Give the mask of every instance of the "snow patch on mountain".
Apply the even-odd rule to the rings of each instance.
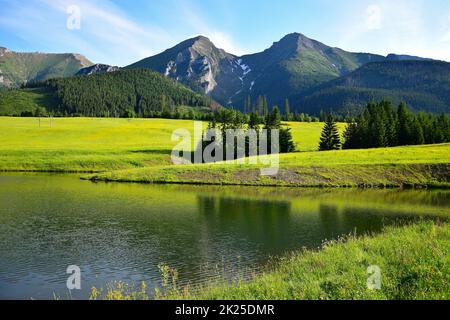
[[[252,71],[250,67],[247,65],[242,63],[243,60],[242,59],[238,59],[236,62],[236,63],[243,71],[243,75],[244,77],[249,73]]]
[[[170,73],[172,73],[175,69],[176,71],[176,63],[173,61],[169,61],[169,63],[168,63],[165,71],[165,75],[166,77],[170,75]]]

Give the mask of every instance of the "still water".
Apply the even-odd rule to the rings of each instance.
[[[450,191],[440,191],[283,189],[240,187],[140,185],[139,184],[95,183],[79,180],[76,176],[7,174],[0,177],[0,299],[53,299],[54,294],[62,298],[86,299],[92,286],[100,287],[117,280],[135,284],[145,281],[152,286],[158,286],[161,278],[157,265],[163,263],[177,269],[181,283],[200,283],[241,273],[255,274],[272,259],[302,248],[317,248],[325,239],[334,239],[344,234],[378,232],[386,225],[419,219],[445,219],[449,215]],[[82,274],[82,290],[69,292],[66,287],[68,265],[80,266]]]

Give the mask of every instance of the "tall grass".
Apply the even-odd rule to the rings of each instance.
[[[450,227],[448,223],[422,222],[415,225],[393,228],[387,228],[383,234],[375,236],[368,235],[360,238],[349,236],[336,241],[324,243],[320,251],[304,251],[285,258],[272,270],[262,274],[250,281],[226,282],[209,286],[185,287],[177,287],[176,282],[177,274],[167,266],[163,271],[164,285],[154,293],[147,291],[144,283],[138,290],[122,284],[109,286],[104,292],[93,287],[90,299],[106,299],[111,300],[151,298],[161,299],[254,300],[326,300],[349,299],[365,300],[380,299],[403,300],[426,299],[450,299]],[[368,286],[370,266],[376,266],[380,271],[381,288],[376,289]]]

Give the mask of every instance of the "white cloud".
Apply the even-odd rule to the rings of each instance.
[[[430,36],[429,31],[429,27],[426,23],[425,14],[425,9],[426,3],[420,0],[379,0],[369,6],[361,6],[354,8],[355,12],[348,12],[348,17],[355,17],[346,21],[341,31],[341,36],[338,45],[344,49],[354,51],[362,51],[382,54],[385,55],[392,53],[418,55],[424,55],[428,57],[435,58],[439,56],[444,59],[441,54],[443,52],[442,47],[437,45],[438,40],[435,35]]]
[[[443,36],[438,40],[441,42],[450,42],[450,12],[448,16],[445,20],[443,24],[443,29],[445,30]]]
[[[441,37],[440,42],[449,42],[450,40],[450,31],[448,31],[447,34],[445,34]]]
[[[208,37],[218,48],[223,49],[229,53],[237,55],[242,55],[248,52],[240,46],[236,44],[231,35],[228,34],[211,26],[197,13],[201,11],[196,8],[194,11],[193,6],[184,1],[178,2],[178,6],[181,10],[180,18],[188,25],[191,27],[194,33],[202,35]]]
[[[383,16],[381,7],[377,5],[371,5],[367,7],[366,12],[366,28],[369,30],[377,30],[382,28],[383,20]]]
[[[0,24],[16,32],[16,36],[20,37],[26,42],[32,44],[39,42],[41,47],[60,47],[62,43],[65,51],[74,50],[85,55],[96,62],[115,64],[122,66],[156,53],[166,48],[171,42],[171,36],[161,28],[149,24],[139,25],[135,22],[109,0],[37,0],[28,2],[18,3],[11,2],[10,10],[1,14]],[[66,21],[68,17],[67,8],[72,5],[77,5],[81,10],[81,28],[77,30],[69,30],[66,26]]]
[[[233,54],[240,55],[244,54],[244,51],[237,46],[234,42],[230,35],[217,31],[212,31],[210,34],[209,31],[206,35],[217,47],[223,49],[228,52]]]
[[[75,2],[80,8],[81,12],[82,29],[89,34],[94,36],[105,44],[119,48],[140,57],[145,57],[156,52],[155,45],[169,43],[171,37],[163,29],[153,26],[140,26],[127,17],[125,13],[120,10],[108,0],[94,1],[79,0]],[[68,6],[74,3],[73,0],[43,0],[50,6],[58,10],[62,13],[66,12]]]

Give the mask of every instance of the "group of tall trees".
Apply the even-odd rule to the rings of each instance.
[[[254,113],[260,116],[264,117],[271,112],[271,109],[277,108],[281,114],[281,118],[283,121],[300,122],[319,122],[321,118],[298,112],[291,112],[290,102],[288,98],[285,99],[283,112],[282,113],[277,105],[276,105],[271,108],[269,106],[268,101],[266,96],[258,96],[255,102],[253,102],[252,97],[248,96],[244,101],[243,114],[250,114]]]
[[[378,103],[369,103],[365,109],[357,119],[349,124],[344,133],[344,140],[343,149],[352,149],[387,147],[442,143],[450,141],[450,119],[447,114],[436,115],[429,113],[412,113],[408,108],[406,104],[401,103],[396,110],[389,101],[382,101]]]
[[[70,115],[74,115],[98,117],[152,117],[156,115],[164,117],[175,116],[177,106],[186,106],[210,109],[214,103],[210,98],[196,93],[173,80],[169,79],[158,73],[147,70],[135,69],[102,74],[77,77],[53,79],[28,85],[44,87],[51,91],[58,101],[55,113]]]
[[[404,102],[399,104],[398,108],[394,108],[393,104],[388,101],[384,100],[377,103],[373,102],[369,103],[361,114],[355,119],[349,122],[343,136],[343,141],[341,141],[336,122],[332,115],[329,115],[327,121],[323,130],[319,148],[321,150],[333,150],[340,149],[341,145],[343,149],[357,149],[391,147],[400,146],[442,143],[450,141],[450,117],[446,114],[436,115],[429,113],[412,113]]]
[[[294,152],[296,147],[292,136],[291,129],[282,126],[282,120],[280,112],[278,108],[274,107],[271,112],[266,114],[264,117],[254,112],[250,114],[245,114],[239,111],[231,109],[226,109],[222,108],[214,112],[212,119],[208,125],[208,129],[214,130],[218,133],[216,138],[203,140],[199,146],[203,151],[212,143],[220,141],[223,149],[223,154],[227,156],[227,148],[233,147],[234,159],[238,159],[240,155],[250,156],[250,138],[249,129],[256,133],[256,150],[253,151],[257,154],[262,154],[285,153]],[[233,141],[227,141],[227,130],[237,130],[234,132],[240,132],[243,136],[245,140],[245,150],[239,150],[238,137],[233,137]],[[271,150],[271,142],[272,130],[279,130],[279,146],[278,150]],[[262,129],[266,130],[267,148],[266,150],[261,149],[261,137]]]

